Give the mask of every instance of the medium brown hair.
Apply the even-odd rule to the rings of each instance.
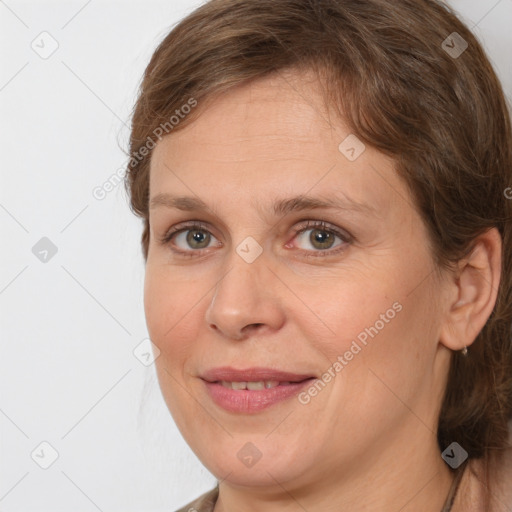
[[[211,0],[194,11],[172,29],[155,51],[144,74],[133,115],[126,183],[133,211],[143,219],[142,249],[147,260],[149,237],[149,190],[150,144],[165,125],[167,134],[183,128],[195,119],[200,108],[231,87],[287,69],[314,70],[323,81],[326,104],[336,110],[357,137],[394,159],[396,170],[405,181],[429,233],[433,256],[438,268],[447,269],[470,252],[477,236],[496,226],[503,240],[501,280],[495,309],[465,357],[454,352],[439,420],[438,441],[442,451],[455,440],[468,452],[470,459],[482,459],[488,488],[491,481],[490,467],[497,467],[507,445],[507,422],[512,416],[512,223],[512,202],[503,193],[512,185],[512,134],[509,111],[502,87],[481,45],[452,9],[438,0],[236,0]],[[457,32],[469,46],[459,57],[445,50],[455,43],[452,32]],[[183,105],[200,104],[191,114],[183,116]]]

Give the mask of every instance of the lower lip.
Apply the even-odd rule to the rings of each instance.
[[[261,411],[275,404],[289,399],[296,395],[305,387],[309,385],[314,378],[311,378],[304,381],[260,390],[236,390],[224,387],[220,382],[213,383],[204,381],[208,390],[210,396],[217,405],[230,412],[243,413],[249,414]]]

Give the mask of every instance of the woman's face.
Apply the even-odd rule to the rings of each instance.
[[[426,231],[406,187],[398,177],[389,158],[361,144],[339,120],[329,124],[316,81],[305,82],[305,75],[290,73],[239,87],[219,97],[191,125],[162,139],[153,151],[150,174],[150,239],[145,282],[145,310],[150,337],[161,352],[156,364],[160,387],[173,418],[191,448],[213,474],[234,484],[252,486],[303,485],[353,477],[377,462],[388,468],[432,452],[436,444],[436,424],[449,361],[449,351],[439,342],[444,298],[443,285],[436,279]],[[220,381],[236,381],[235,387],[246,387],[240,381],[304,381],[274,388],[255,383],[248,389],[228,389]],[[295,373],[295,377],[268,373],[272,371]],[[242,371],[238,374],[222,373],[226,368]],[[314,201],[336,204],[321,207]]]

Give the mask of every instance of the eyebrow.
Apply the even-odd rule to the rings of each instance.
[[[377,209],[370,204],[358,202],[344,195],[342,198],[334,197],[320,198],[309,196],[298,196],[276,200],[273,205],[273,211],[276,216],[283,216],[290,213],[314,209],[333,209],[347,211],[352,211],[366,215],[377,215]],[[154,196],[150,201],[149,209],[154,209],[158,207],[162,207],[178,209],[184,211],[191,211],[210,210],[215,212],[214,208],[209,207],[204,201],[196,197],[188,196],[177,196],[165,193]]]

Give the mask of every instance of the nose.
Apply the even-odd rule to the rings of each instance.
[[[265,263],[263,254],[252,263],[245,262],[235,251],[229,261],[227,271],[217,284],[214,290],[213,296],[205,314],[205,319],[209,328],[226,338],[240,341],[256,333],[274,332],[280,329],[284,323],[285,317],[283,306],[279,296],[279,281]]]

